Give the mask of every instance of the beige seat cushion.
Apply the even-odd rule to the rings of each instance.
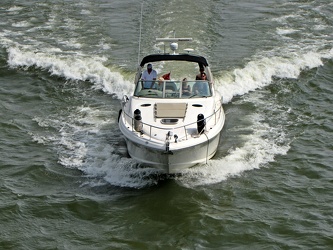
[[[187,105],[187,103],[156,103],[155,106],[155,117],[158,118],[184,118],[186,113]]]

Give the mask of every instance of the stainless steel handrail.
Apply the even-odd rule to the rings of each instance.
[[[222,101],[220,101],[220,106],[214,113],[209,116],[204,118],[205,122],[206,120],[206,124],[209,119],[214,116],[215,120],[214,123],[215,121],[214,125],[216,125],[218,120],[222,114],[223,107],[222,106]],[[127,123],[131,124],[131,127],[132,131],[136,131],[134,129],[133,123],[134,125],[134,117],[129,114],[127,114],[123,109],[122,114],[126,116],[124,120],[125,120],[125,124]],[[159,127],[146,123],[142,122],[143,125],[149,127],[149,139],[153,138],[152,137],[151,132],[152,134],[152,128],[156,128],[155,129],[164,131],[165,130],[170,130],[170,128],[163,128]],[[186,141],[187,139],[188,141],[188,133],[186,129],[186,127],[189,127],[197,123],[197,121],[184,125],[180,125],[182,126],[171,128],[174,130],[184,128]],[[127,116],[129,120],[130,118],[130,123],[126,118]],[[216,113],[220,112],[219,113],[219,114]],[[218,118],[217,116],[218,114]]]

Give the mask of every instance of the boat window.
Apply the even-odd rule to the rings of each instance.
[[[137,82],[134,94],[134,96],[140,97],[153,98],[165,98],[176,99],[183,98],[181,99],[188,98],[196,98],[209,97],[212,95],[210,85],[208,81],[201,80],[191,81],[181,82],[183,81],[158,81],[160,80],[152,81],[145,81],[141,80]]]

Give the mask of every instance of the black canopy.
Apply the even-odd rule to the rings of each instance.
[[[141,68],[142,67],[147,63],[151,62],[164,61],[184,61],[195,62],[202,66],[202,65],[206,67],[208,66],[208,62],[207,61],[204,57],[187,54],[151,54],[153,55],[149,55],[143,58],[140,64]]]

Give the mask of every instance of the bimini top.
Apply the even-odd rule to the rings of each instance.
[[[204,57],[187,54],[153,54],[144,57],[141,62],[140,65],[142,67],[147,63],[151,62],[164,61],[182,61],[195,62],[206,67],[208,66],[208,62],[207,61]]]

